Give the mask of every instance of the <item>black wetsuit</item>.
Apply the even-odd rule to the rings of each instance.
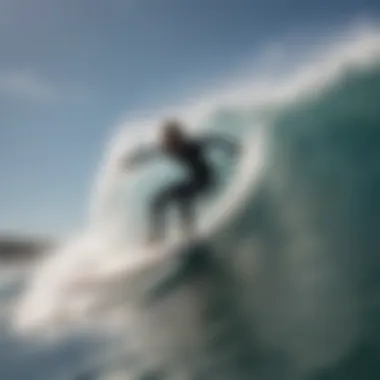
[[[194,228],[194,203],[202,196],[212,189],[215,179],[215,174],[207,158],[206,153],[210,145],[220,145],[230,151],[234,151],[237,145],[220,137],[215,136],[198,140],[189,140],[184,142],[176,148],[168,149],[163,148],[158,152],[155,150],[139,151],[131,163],[138,163],[142,161],[154,159],[163,154],[170,157],[175,161],[183,165],[188,174],[187,179],[181,181],[170,185],[155,196],[151,204],[150,211],[150,239],[154,241],[160,240],[164,237],[165,227],[165,213],[168,206],[172,203],[176,203],[180,209],[183,228],[188,233],[192,233]]]
[[[194,201],[197,201],[199,197],[205,194],[211,189],[214,182],[214,173],[207,159],[205,150],[206,144],[199,141],[188,141],[180,149],[164,151],[167,155],[184,166],[189,175],[187,179],[171,185],[163,190],[154,198],[151,210],[151,238],[154,240],[163,238],[165,227],[164,213],[167,206],[171,203],[177,203],[181,212],[183,227],[190,233],[194,227]]]

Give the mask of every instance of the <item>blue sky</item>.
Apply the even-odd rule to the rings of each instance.
[[[116,122],[123,116],[142,113],[186,99],[218,83],[248,62],[254,62],[255,54],[268,44],[286,38],[318,35],[342,27],[360,17],[376,18],[380,7],[377,0],[190,0],[0,0],[0,231],[64,235],[77,229],[85,219],[91,185],[105,144]]]

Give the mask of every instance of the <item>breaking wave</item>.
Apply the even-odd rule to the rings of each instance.
[[[65,328],[106,327],[118,336],[117,359],[107,360],[94,378],[106,379],[112,372],[138,379],[219,379],[322,379],[359,378],[363,367],[362,350],[370,350],[374,363],[379,356],[377,322],[379,315],[380,270],[378,228],[380,220],[380,34],[375,30],[339,43],[313,61],[280,80],[271,81],[269,76],[235,91],[228,89],[225,93],[170,112],[186,120],[198,135],[211,130],[228,134],[245,142],[240,161],[230,162],[224,157],[214,157],[222,185],[214,198],[201,207],[201,232],[197,241],[189,245],[174,244],[153,252],[142,248],[147,201],[167,181],[182,174],[165,162],[138,173],[121,174],[118,164],[125,152],[152,139],[161,115],[148,120],[127,123],[111,142],[95,185],[88,230],[63,246],[41,265],[16,307],[16,327],[21,330],[61,330]],[[130,132],[131,126],[142,131],[140,138]]]

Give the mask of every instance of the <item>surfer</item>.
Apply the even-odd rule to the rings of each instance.
[[[158,193],[154,198],[150,207],[150,227],[148,240],[152,244],[160,242],[164,238],[165,230],[165,213],[169,205],[174,203],[178,205],[181,215],[182,232],[186,237],[190,237],[194,233],[195,225],[195,219],[194,210],[196,201],[203,196],[211,192],[215,183],[215,173],[206,156],[207,151],[211,145],[218,145],[228,151],[228,153],[234,154],[238,152],[238,144],[219,136],[207,137],[196,139],[191,138],[187,134],[184,127],[180,121],[176,120],[168,120],[163,123],[161,130],[160,145],[152,149],[146,149],[138,151],[133,155],[123,162],[124,167],[131,169],[147,161],[154,160],[163,155],[167,156],[181,164],[189,174],[188,178],[177,183],[172,183]]]

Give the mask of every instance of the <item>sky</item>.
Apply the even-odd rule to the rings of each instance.
[[[157,109],[185,101],[218,84],[253,61],[265,46],[290,37],[304,44],[313,36],[330,33],[360,18],[378,19],[380,8],[379,0],[110,0],[0,0],[0,232],[16,232],[60,236],[74,232],[85,222],[91,188],[106,143],[121,118],[148,113]]]

